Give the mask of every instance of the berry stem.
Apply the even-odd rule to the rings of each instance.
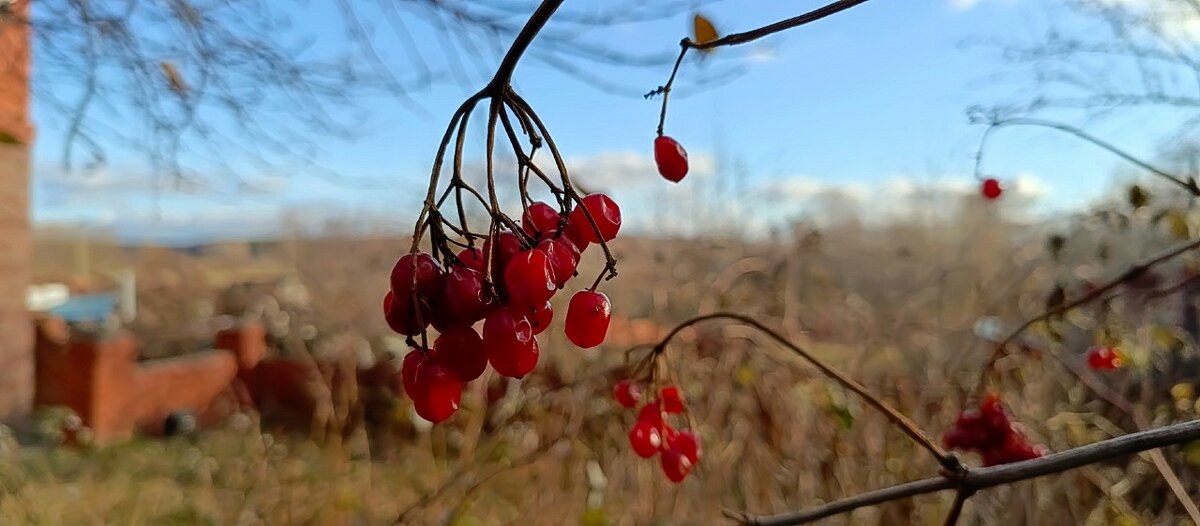
[[[677,325],[654,347],[654,353],[661,354],[672,338],[685,328],[710,320],[723,319],[735,321],[749,326],[767,335],[807,361],[822,372],[827,377],[859,395],[864,401],[879,411],[913,440],[932,454],[947,471],[960,472],[965,469],[957,458],[947,452],[922,431],[907,417],[874,395],[863,385],[826,364],[802,348],[793,343],[776,331],[749,316],[728,312],[717,312],[696,316]]]

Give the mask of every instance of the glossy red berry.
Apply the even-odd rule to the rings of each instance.
[[[423,418],[433,423],[439,423],[447,419],[456,412],[460,404],[462,384],[449,369],[438,363],[431,361],[427,361],[418,367],[414,384],[414,391],[417,395],[413,397],[414,406],[418,414]]]
[[[1000,183],[997,179],[991,178],[987,178],[982,183],[980,191],[983,197],[988,200],[994,200],[999,198],[1003,191]]]
[[[683,399],[679,392],[678,388],[674,386],[670,386],[662,389],[660,399],[665,413],[674,414],[682,413],[684,409]]]
[[[657,400],[646,405],[639,411],[638,420],[640,422],[647,422],[657,428],[661,428],[664,424],[664,415],[660,404]]]
[[[555,287],[561,287],[573,277],[579,257],[570,241],[559,238],[541,240],[536,249],[546,254],[551,267]]]
[[[441,269],[436,259],[425,253],[407,254],[398,259],[392,270],[390,279],[391,289],[399,296],[411,296],[414,282],[419,294],[431,296],[437,294],[441,286]]]
[[[561,216],[555,208],[544,202],[535,202],[525,211],[522,217],[522,227],[532,237],[537,238],[552,235],[558,231]]]
[[[479,377],[485,371],[488,361],[482,339],[474,329],[469,326],[457,326],[448,329],[440,334],[434,343],[431,356],[434,361],[444,366],[454,374],[458,380],[465,383],[472,381]]]
[[[693,464],[682,452],[672,449],[668,449],[662,453],[660,460],[662,470],[669,480],[676,483],[682,482],[692,470]]]
[[[547,301],[542,306],[530,308],[527,317],[530,323],[533,335],[538,335],[545,331],[553,320],[553,308],[551,303]]]
[[[425,352],[419,349],[412,349],[404,358],[402,362],[401,371],[402,386],[405,393],[411,398],[415,398],[415,387],[417,371],[427,360],[427,356]]]
[[[661,446],[662,442],[660,430],[653,423],[645,421],[638,421],[632,428],[629,433],[629,439],[632,448],[637,455],[643,458],[650,458],[658,452]]]
[[[389,326],[393,331],[406,336],[414,336],[421,333],[430,323],[432,316],[431,310],[425,304],[421,304],[419,317],[418,310],[412,307],[412,299],[408,297],[399,298],[391,290],[384,295],[384,317]]]
[[[576,345],[582,348],[591,348],[600,344],[605,340],[611,317],[611,303],[606,295],[595,291],[583,290],[574,294],[569,304],[565,322],[565,334]]]
[[[1120,352],[1110,347],[1105,347],[1097,346],[1089,349],[1086,356],[1087,362],[1090,368],[1103,371],[1119,369],[1123,364],[1123,360]]]
[[[539,250],[530,250],[518,254],[510,261],[504,273],[505,284],[512,304],[519,306],[530,306],[541,305],[550,299],[557,290],[554,280],[553,273],[549,258],[546,253]]]
[[[636,383],[631,380],[626,379],[619,382],[614,386],[614,397],[620,405],[626,408],[634,408],[642,398],[641,389]]]
[[[571,239],[576,239],[590,243],[599,243],[601,239],[608,242],[617,236],[622,223],[621,212],[617,204],[608,196],[602,193],[594,193],[581,198],[582,207],[578,206],[573,209],[568,217],[569,228],[573,230]],[[588,212],[596,224],[595,229],[583,210]],[[597,237],[597,228],[600,233]]]
[[[690,430],[685,429],[671,434],[666,441],[666,448],[678,451],[694,465],[699,462],[702,453],[699,436]]]
[[[480,248],[469,247],[462,250],[458,253],[457,258],[463,265],[480,273],[484,273],[486,266],[486,262],[484,258],[484,253]]]
[[[473,323],[484,318],[494,305],[495,299],[490,287],[486,284],[482,273],[467,267],[457,267],[445,276],[442,307],[448,310],[455,320],[468,324]]]
[[[498,373],[506,377],[521,378],[533,370],[537,363],[539,355],[537,342],[532,333],[531,324],[525,316],[516,313],[510,308],[503,308],[495,311],[486,318],[483,331],[483,339],[489,362]]]
[[[673,182],[680,182],[688,172],[688,158],[686,150],[673,138],[664,135],[656,138],[654,144],[654,156],[660,175]]]

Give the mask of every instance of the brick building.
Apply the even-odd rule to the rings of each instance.
[[[30,30],[27,22],[28,0],[0,0],[0,420],[18,419],[30,410],[33,391],[33,330],[25,305],[26,290],[31,278],[32,252],[29,205],[30,187],[30,152],[34,134],[29,115]]]

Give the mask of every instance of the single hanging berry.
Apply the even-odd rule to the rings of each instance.
[[[1108,347],[1097,346],[1089,349],[1086,356],[1089,367],[1095,370],[1109,371],[1121,368],[1123,364],[1123,360],[1120,352],[1114,348]]]
[[[688,159],[686,150],[674,139],[668,136],[663,135],[655,138],[654,149],[654,156],[660,175],[669,180],[677,183],[685,177],[688,171]]]
[[[614,397],[620,405],[626,408],[631,408],[635,407],[642,397],[640,388],[631,380],[626,379],[619,382],[614,386]]]
[[[431,355],[434,361],[443,365],[453,373],[460,382],[469,382],[475,380],[485,371],[488,361],[482,339],[474,329],[469,326],[457,326],[448,329],[440,334],[434,343]]]
[[[611,241],[618,234],[622,221],[620,209],[612,199],[603,193],[594,193],[581,198],[582,206],[575,207],[571,212],[568,218],[569,227],[572,231],[572,240],[577,239],[589,243],[598,243],[602,240]],[[596,224],[594,228],[584,212],[585,208]],[[584,248],[577,243],[577,247]],[[599,232],[597,236],[597,228]]]
[[[678,388],[674,386],[669,386],[662,389],[661,394],[661,402],[664,411],[670,414],[678,414],[683,412],[684,408],[684,402]]]
[[[565,332],[568,338],[576,345],[582,348],[591,348],[600,344],[605,340],[611,317],[611,303],[606,295],[597,291],[583,290],[576,293],[571,299],[565,321]]]
[[[981,189],[981,193],[984,198],[988,200],[994,200],[999,198],[1003,191],[999,181],[993,178],[987,178],[982,182]]]

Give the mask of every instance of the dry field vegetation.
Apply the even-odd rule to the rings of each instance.
[[[401,516],[408,524],[683,525],[720,523],[722,509],[781,512],[936,473],[937,464],[878,414],[767,339],[745,328],[714,322],[686,332],[668,349],[673,372],[687,396],[704,441],[705,456],[694,476],[678,487],[666,481],[655,462],[639,459],[629,450],[625,434],[635,415],[613,404],[609,392],[630,345],[653,341],[669,324],[703,312],[728,309],[754,316],[853,376],[936,436],[951,425],[991,348],[973,329],[980,316],[997,316],[1007,329],[1041,311],[1056,281],[1073,295],[1082,279],[1101,281],[1174,240],[1152,205],[1137,211],[1113,204],[1119,216],[1062,219],[1054,224],[1018,225],[1004,220],[1000,210],[975,206],[870,228],[851,221],[818,229],[799,224],[787,238],[753,243],[728,239],[623,239],[615,245],[622,274],[606,286],[618,314],[607,344],[598,350],[578,351],[555,329],[545,332],[539,369],[520,383],[493,376],[464,393],[464,408],[450,423],[430,429],[413,422],[407,399],[367,409],[369,428],[317,436],[278,429],[252,415],[238,415],[226,428],[192,436],[91,449],[7,447],[0,468],[0,524],[390,524]],[[232,244],[197,253],[161,248],[126,249],[94,242],[85,256],[94,287],[127,265],[139,273],[140,318],[130,327],[144,341],[146,357],[177,354],[203,347],[218,314],[256,316],[266,323],[280,351],[350,356],[361,362],[389,358],[403,343],[388,336],[378,308],[388,270],[404,245],[399,239],[330,236],[252,245]],[[1024,352],[1002,359],[995,386],[1034,438],[1054,451],[1195,416],[1193,338],[1177,327],[1190,287],[1157,296],[1128,288],[1104,307],[1073,312],[1052,331],[1034,327]],[[963,525],[1185,525],[1186,517],[1146,454],[983,492],[968,503]],[[1134,401],[1136,418],[1097,398],[1067,367],[1079,367],[1085,347],[1105,337],[1129,353],[1131,367],[1093,379]],[[948,493],[905,500],[825,520],[826,524],[941,524],[953,496]],[[39,243],[42,279],[63,279],[80,268],[79,247],[52,235]],[[1188,447],[1163,451],[1186,487],[1196,488],[1200,449]],[[1068,240],[1055,264],[1045,241],[1055,231]],[[1185,270],[1182,264],[1159,270],[1160,285],[1169,285]],[[581,275],[599,271],[594,253]]]

